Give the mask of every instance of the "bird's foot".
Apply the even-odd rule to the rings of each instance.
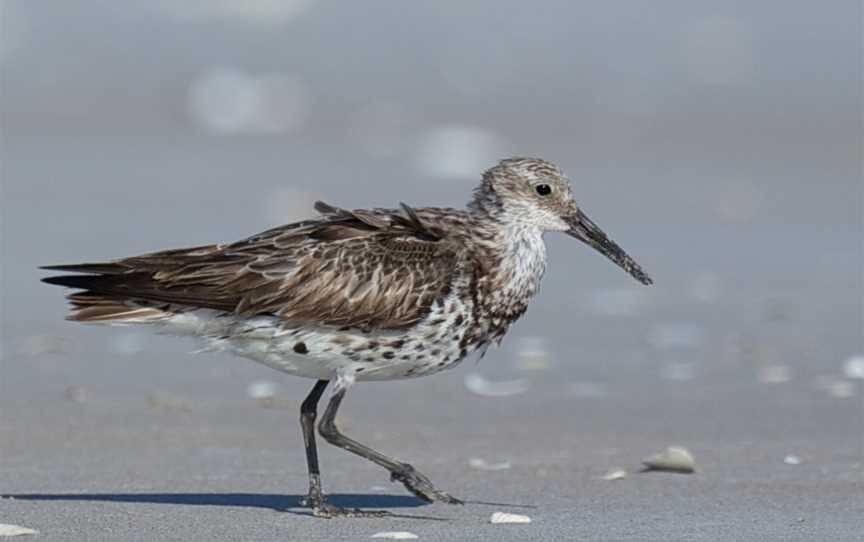
[[[347,508],[339,507],[328,502],[320,495],[309,495],[300,502],[301,506],[310,508],[313,516],[321,518],[377,518],[389,516],[390,512],[383,510],[364,510],[353,508]]]
[[[391,480],[401,482],[408,490],[419,498],[427,502],[441,502],[449,504],[464,504],[462,500],[457,499],[445,492],[437,490],[428,478],[414,469],[410,464],[402,464],[402,469],[391,472]]]

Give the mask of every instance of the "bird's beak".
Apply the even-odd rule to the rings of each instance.
[[[570,227],[565,233],[584,242],[599,251],[643,284],[650,285],[653,281],[629,255],[614,242],[607,237],[605,233],[584,214],[580,209],[573,214],[565,218]]]

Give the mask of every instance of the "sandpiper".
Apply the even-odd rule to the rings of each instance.
[[[346,210],[318,202],[315,206],[321,217],[275,228],[234,243],[170,250],[107,262],[49,266],[43,269],[78,273],[44,278],[44,282],[82,290],[68,296],[73,308],[67,319],[86,323],[146,325],[159,330],[199,338],[208,348],[233,352],[289,374],[318,380],[299,409],[309,477],[309,491],[304,503],[317,516],[377,516],[385,512],[339,508],[326,501],[322,491],[315,436],[318,402],[329,383],[334,382],[332,394],[317,430],[328,442],[384,467],[411,492],[427,502],[462,503],[436,487],[410,464],[392,459],[342,434],[334,420],[347,391],[356,381],[401,379],[429,375],[453,367],[470,355],[482,356],[492,342],[500,343],[511,324],[521,317],[538,288],[546,267],[545,232],[561,231],[597,249],[643,284],[652,282],[637,264],[584,214],[574,200],[568,180],[555,165],[537,158],[509,158],[486,171],[467,208],[413,208],[401,203],[401,209]]]

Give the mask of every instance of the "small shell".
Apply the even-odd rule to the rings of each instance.
[[[474,469],[482,471],[494,471],[507,470],[511,468],[511,461],[503,461],[492,463],[487,462],[484,458],[469,458],[469,466]]]
[[[251,383],[247,386],[246,393],[248,397],[257,400],[261,400],[273,398],[276,394],[279,386],[275,382],[264,380],[259,380]]]
[[[848,358],[844,364],[844,373],[847,379],[864,379],[864,355],[856,355]]]
[[[25,535],[35,535],[39,533],[39,531],[32,529],[20,526],[9,524],[0,524],[0,537],[11,537]]]
[[[613,469],[603,476],[602,480],[610,481],[626,479],[628,475],[627,471],[623,469]]]
[[[401,540],[418,539],[417,535],[410,532],[404,531],[394,531],[390,532],[379,532],[374,534],[369,538],[386,539]]]
[[[480,396],[493,397],[503,397],[517,395],[524,393],[527,387],[526,383],[523,379],[519,379],[504,381],[491,381],[487,379],[479,373],[473,372],[465,375],[464,382],[466,389]]]
[[[497,511],[492,514],[489,521],[493,524],[502,524],[509,523],[524,524],[531,523],[531,518],[524,515],[513,514]]]
[[[671,446],[662,452],[641,460],[646,470],[652,470],[682,473],[693,473],[695,470],[695,462],[693,456],[686,448],[675,446]]]

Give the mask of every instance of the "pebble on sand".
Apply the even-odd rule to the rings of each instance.
[[[609,481],[620,480],[626,479],[628,475],[627,471],[623,469],[612,469],[603,476],[603,480]]]
[[[417,535],[410,532],[404,531],[393,531],[391,532],[379,532],[372,535],[371,538],[401,540],[418,539]]]
[[[9,524],[4,524],[0,523],[0,537],[12,537],[26,535],[35,535],[39,533],[39,531],[32,529],[20,526]]]
[[[691,453],[685,448],[678,446],[671,446],[662,452],[643,459],[642,462],[645,467],[644,471],[659,471],[681,473],[689,474],[695,472],[696,467],[694,459]]]
[[[491,515],[489,522],[493,524],[524,524],[531,523],[531,518],[528,516],[497,511]]]

